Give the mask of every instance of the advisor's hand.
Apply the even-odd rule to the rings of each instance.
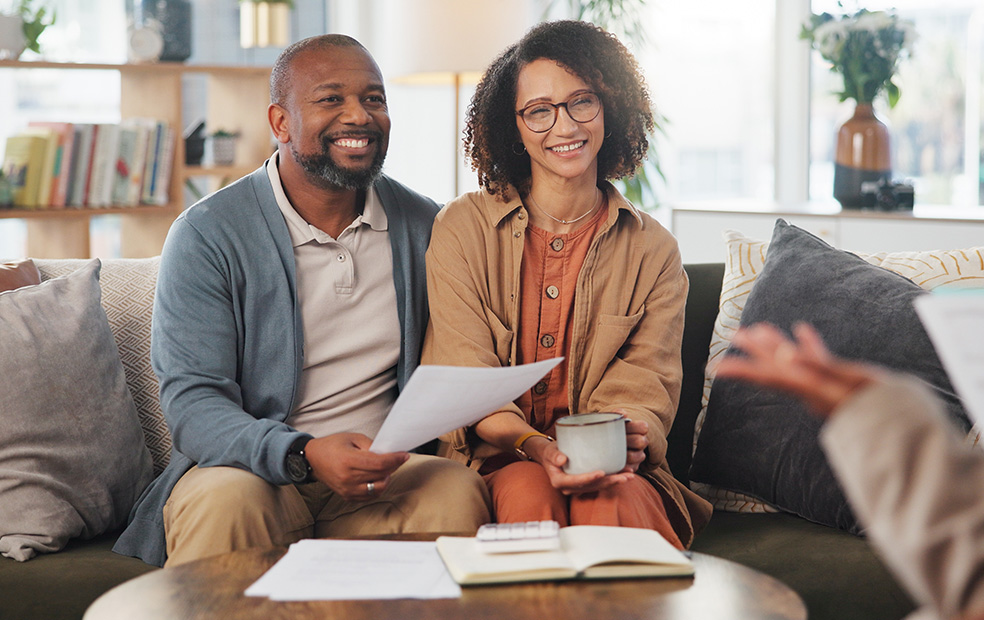
[[[406,452],[378,454],[369,451],[372,440],[365,435],[353,433],[340,433],[312,439],[305,448],[305,453],[312,468],[314,477],[347,500],[365,500],[384,491],[389,481],[389,476],[410,457]]]
[[[818,333],[809,324],[799,323],[793,326],[794,340],[790,340],[782,331],[772,325],[761,323],[738,330],[733,339],[733,344],[744,352],[745,356],[729,356],[722,359],[717,368],[715,376],[739,379],[786,392],[803,400],[820,417],[825,419],[859,389],[878,379],[881,371],[874,367],[840,359],[829,352]]]

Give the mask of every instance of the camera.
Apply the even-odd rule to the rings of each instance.
[[[914,186],[910,183],[881,180],[873,182],[865,182],[861,184],[860,191],[865,203],[871,205],[874,209],[884,211],[895,211],[912,210],[914,205]]]

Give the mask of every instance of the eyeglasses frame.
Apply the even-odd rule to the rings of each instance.
[[[602,101],[598,94],[592,91],[584,91],[573,95],[563,102],[557,103],[539,101],[532,103],[517,111],[516,115],[520,117],[528,129],[534,133],[545,133],[551,130],[555,125],[559,116],[559,109],[563,108],[571,120],[580,124],[588,123],[594,120],[600,113],[604,106]],[[593,96],[597,99],[599,104],[598,110],[592,118],[581,121],[574,118],[570,113],[568,105],[573,99],[589,94]],[[548,105],[552,107],[554,112],[553,121],[548,128],[540,130],[536,130],[530,127],[524,115],[527,110],[538,105]]]

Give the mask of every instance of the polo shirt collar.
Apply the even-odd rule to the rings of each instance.
[[[279,173],[279,152],[275,152],[266,162],[267,173],[278,205],[285,219],[293,247],[297,247],[313,241],[324,243],[331,239],[328,235],[310,224],[300,216],[290,203],[284,191]],[[367,190],[363,212],[347,228],[354,228],[364,224],[376,231],[388,231],[388,220],[374,186]]]

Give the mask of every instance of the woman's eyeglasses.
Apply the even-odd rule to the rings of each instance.
[[[601,101],[595,93],[585,92],[574,95],[566,101],[561,103],[538,102],[530,105],[516,112],[523,120],[531,132],[542,133],[550,130],[555,125],[561,106],[565,109],[572,120],[579,123],[587,123],[596,118],[602,108]]]

